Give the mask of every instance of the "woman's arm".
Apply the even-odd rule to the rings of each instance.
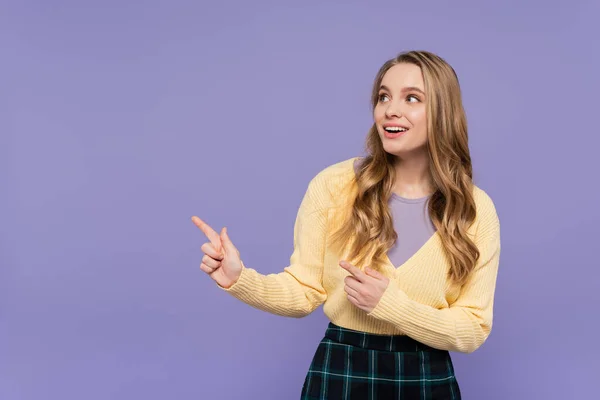
[[[221,288],[240,300],[258,309],[278,315],[299,318],[309,314],[325,301],[327,294],[322,285],[323,264],[325,247],[327,211],[330,195],[322,176],[317,175],[309,184],[298,211],[294,227],[294,249],[290,259],[290,264],[281,273],[265,275],[260,274],[255,270],[244,266],[238,280],[229,288]]]
[[[490,334],[492,326],[494,297],[500,252],[500,227],[496,212],[490,199],[485,206],[484,215],[479,226],[475,242],[480,251],[480,258],[469,280],[463,285],[459,298],[447,309],[438,309],[412,300],[397,285],[392,279],[379,302],[369,315],[396,325],[400,330],[416,340],[435,348],[468,353],[472,352],[481,346]]]

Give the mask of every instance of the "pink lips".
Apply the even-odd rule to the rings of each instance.
[[[384,129],[384,135],[386,138],[393,139],[397,138],[407,133],[409,129],[409,128],[403,125],[391,123],[385,123],[387,124],[383,124],[383,128],[396,127],[403,128],[407,130],[405,131],[393,132],[389,132]]]
[[[384,131],[384,134],[386,138],[393,139],[397,138],[407,133],[408,131],[393,133],[389,133],[391,132]]]
[[[392,123],[385,123],[387,124],[383,124],[383,128],[396,127],[403,128],[407,130],[409,129],[408,127],[400,124]]]

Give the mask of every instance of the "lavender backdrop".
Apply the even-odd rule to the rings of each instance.
[[[457,70],[464,91],[477,183],[494,198],[502,223],[503,249],[496,301],[495,326],[489,341],[475,354],[453,356],[465,399],[590,399],[598,396],[599,265],[597,251],[599,212],[597,115],[600,61],[597,41],[599,2],[460,2],[340,1],[336,2],[228,1],[21,1],[3,1],[0,6],[0,201],[0,398],[4,400],[79,399],[297,399],[304,375],[327,322],[320,309],[302,321],[261,313],[219,291],[198,268],[204,239],[188,218],[196,213],[219,229],[225,224],[248,265],[264,273],[279,272],[290,260],[294,217],[309,180],[325,166],[362,153],[363,140],[371,119],[368,102],[371,82],[382,61],[405,49],[429,49],[446,58]]]

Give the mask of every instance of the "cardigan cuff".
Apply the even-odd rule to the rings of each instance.
[[[240,275],[235,283],[233,283],[230,287],[226,288],[215,282],[218,288],[219,288],[234,295],[246,292],[252,279],[249,278],[249,272],[242,260],[241,262],[242,266],[242,270]]]
[[[390,279],[389,283],[380,300],[376,306],[368,315],[380,320],[399,326],[402,320],[401,315],[405,304],[408,299],[407,294],[398,288],[395,281]]]

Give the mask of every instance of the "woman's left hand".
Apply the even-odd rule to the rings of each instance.
[[[389,279],[380,273],[367,267],[364,272],[358,268],[345,261],[341,261],[339,264],[342,268],[348,271],[351,275],[345,278],[345,290],[348,300],[357,307],[369,313],[375,308],[389,284]]]

